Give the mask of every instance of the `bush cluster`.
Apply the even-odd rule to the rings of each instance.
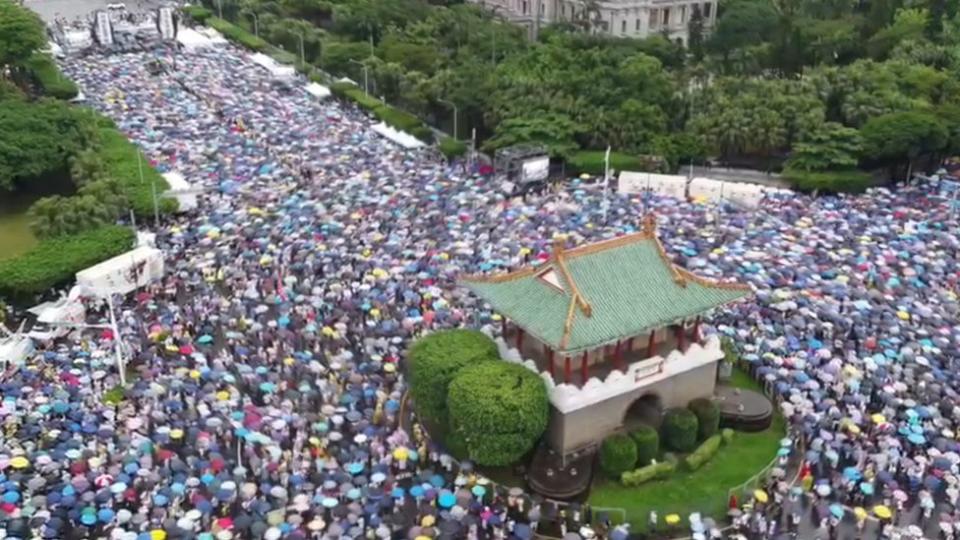
[[[580,150],[567,159],[567,167],[574,173],[586,173],[597,176],[605,174],[605,151]],[[610,158],[610,168],[615,171],[657,171],[658,164],[652,162],[647,158],[612,151]]]
[[[700,398],[692,400],[687,407],[696,415],[698,423],[698,440],[703,441],[709,438],[717,433],[719,429],[720,413],[720,409],[714,401],[708,398]]]
[[[721,435],[713,435],[702,443],[696,450],[689,454],[684,459],[684,464],[687,469],[693,471],[698,469],[712,458],[720,448],[723,439]]]
[[[622,434],[615,434],[608,437],[602,442],[600,450],[600,466],[604,473],[613,478],[618,478],[624,473],[634,468],[637,462],[637,445],[630,436]]]
[[[620,480],[623,485],[629,487],[635,487],[652,480],[657,479],[663,479],[668,477],[676,471],[676,464],[672,462],[666,461],[650,465],[631,471],[625,472],[620,476]]]
[[[262,52],[270,45],[263,39],[258,37],[242,28],[227,21],[216,17],[207,17],[206,24],[223,34],[225,38],[232,40],[247,48],[256,52]]]
[[[100,128],[100,145],[97,152],[104,166],[104,176],[118,180],[126,193],[130,206],[139,218],[152,218],[154,214],[153,193],[153,184],[155,184],[158,198],[158,207],[161,214],[176,212],[178,205],[177,200],[170,198],[163,198],[162,194],[168,190],[170,186],[158,171],[151,167],[146,157],[141,156],[142,163],[138,163],[137,154],[140,149],[113,126]],[[139,179],[142,164],[143,182]]]
[[[799,191],[806,192],[818,191],[822,193],[861,193],[874,184],[872,177],[867,173],[856,169],[824,171],[808,171],[789,168],[785,168],[782,174],[784,178],[788,180],[793,188]]]
[[[345,82],[336,82],[330,86],[331,92],[337,97],[354,102],[362,109],[394,128],[408,133],[427,143],[433,142],[433,134],[429,127],[415,116],[385,104],[374,97],[366,94],[364,90],[351,83]]]
[[[448,160],[465,155],[467,151],[467,144],[451,137],[442,137],[439,142],[438,147],[440,151]]]
[[[77,97],[79,90],[75,83],[69,77],[64,76],[54,60],[48,54],[34,53],[28,61],[27,65],[41,91],[44,95],[64,100],[69,100]]]
[[[662,426],[662,433],[665,445],[669,448],[678,452],[691,452],[696,446],[698,430],[698,421],[696,415],[688,409],[676,408],[667,411],[664,418]]]
[[[128,227],[106,226],[74,235],[58,237],[44,240],[22,255],[0,262],[0,295],[12,298],[27,298],[31,295],[42,293],[51,288],[71,280],[76,272],[131,249],[134,239],[134,233]]]
[[[629,434],[636,444],[637,452],[637,461],[636,466],[641,467],[645,466],[658,456],[660,439],[657,431],[651,427],[647,426],[642,426]]]
[[[210,10],[202,6],[188,5],[181,8],[181,9],[184,14],[193,20],[200,24],[205,24],[207,20],[213,17],[213,12]]]
[[[724,444],[729,444],[732,442],[735,435],[735,431],[730,428],[724,428],[721,432],[721,436],[723,440]]]

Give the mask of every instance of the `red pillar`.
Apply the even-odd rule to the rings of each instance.
[[[517,350],[522,352],[522,348],[524,333],[523,329],[521,327],[517,327],[516,346]]]
[[[588,379],[588,351],[584,351],[584,352],[581,358],[581,374],[582,380],[585,385]]]
[[[655,354],[655,330],[651,330],[648,342],[647,353],[647,358],[653,357]]]
[[[615,347],[614,354],[614,361],[616,369],[623,371],[623,368],[621,358],[621,342],[618,340]]]
[[[553,364],[554,356],[554,352],[551,347],[547,347],[547,357],[548,369],[552,378],[554,375],[554,362]]]
[[[564,372],[565,376],[564,381],[569,384],[571,378],[571,374],[572,368],[571,363],[571,359],[568,354],[565,358]]]
[[[684,327],[682,323],[676,326],[676,332],[678,348],[681,352],[685,352],[686,348],[686,337]]]
[[[701,317],[697,316],[695,320],[693,338],[695,342],[702,345],[703,342],[700,330],[701,330]]]
[[[507,333],[508,329],[507,320],[504,316],[501,320],[502,332],[502,334],[505,340],[507,337]]]

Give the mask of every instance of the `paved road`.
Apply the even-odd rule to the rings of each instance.
[[[64,17],[71,20],[97,10],[106,8],[107,4],[120,2],[124,0],[25,0],[24,5],[38,13],[46,22],[51,22],[57,17]],[[128,0],[124,2],[128,10],[132,12],[139,12],[156,8],[169,3],[162,0]]]

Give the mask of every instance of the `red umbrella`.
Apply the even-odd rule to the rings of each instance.
[[[110,340],[114,338],[113,330],[108,328],[103,330],[101,333],[101,338],[106,340]]]

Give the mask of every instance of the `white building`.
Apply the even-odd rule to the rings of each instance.
[[[534,12],[539,4],[541,27],[555,22],[595,21],[590,27],[595,31],[619,37],[642,38],[658,34],[665,35],[674,41],[679,40],[686,44],[688,37],[688,25],[696,9],[702,13],[705,31],[715,23],[717,14],[717,0],[495,0],[470,0],[492,10],[515,23],[533,27]]]

